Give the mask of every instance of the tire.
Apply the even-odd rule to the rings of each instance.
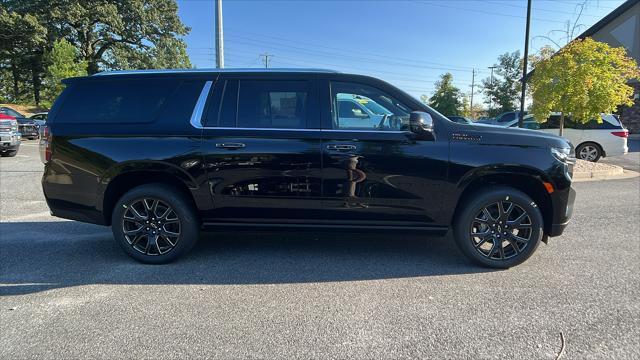
[[[520,264],[529,258],[536,250],[544,234],[543,227],[543,218],[539,208],[531,198],[522,192],[513,188],[505,186],[497,186],[490,189],[481,190],[466,202],[455,220],[454,227],[454,238],[461,251],[472,261],[482,266],[494,268],[509,268]],[[502,204],[502,217],[498,216],[500,212],[499,204]]]
[[[8,151],[1,153],[1,156],[6,157],[15,157],[17,155],[18,151],[16,150],[11,150],[13,151]]]
[[[576,158],[587,161],[593,162],[597,162],[601,157],[603,153],[602,149],[598,144],[591,142],[587,142],[579,145],[576,149]]]
[[[197,243],[199,232],[199,221],[194,208],[185,196],[176,188],[169,185],[158,183],[139,186],[129,191],[118,200],[112,213],[112,231],[116,242],[131,257],[143,263],[152,264],[164,264],[175,260],[188,252]]]

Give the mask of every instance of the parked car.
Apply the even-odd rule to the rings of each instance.
[[[18,131],[18,125],[16,120],[14,117],[1,113],[0,114],[0,156],[7,157],[13,157],[18,153],[20,145],[20,134]]]
[[[520,111],[512,111],[506,112],[501,114],[494,118],[481,119],[476,122],[482,124],[497,125],[504,126],[511,123],[519,118]],[[525,110],[525,117],[527,113]]]
[[[66,87],[52,109],[41,142],[41,155],[45,166],[42,182],[44,194],[53,216],[110,226],[117,244],[130,256],[144,263],[167,263],[187,253],[197,241],[199,230],[215,228],[261,229],[332,229],[370,231],[414,231],[442,235],[452,229],[455,241],[465,255],[483,266],[504,268],[517,265],[531,256],[541,241],[562,234],[572,214],[575,193],[571,187],[573,164],[570,157],[571,144],[563,138],[530,130],[456,124],[404,92],[383,81],[371,77],[320,70],[226,70],[120,71],[64,80]],[[356,129],[345,123],[338,106],[346,97],[374,102],[388,111],[376,126]]]
[[[31,140],[39,138],[39,131],[38,126],[35,121],[28,118],[24,115],[17,111],[8,107],[0,107],[0,113],[8,115],[13,117],[17,120],[18,124],[19,131],[23,138],[27,138]]]
[[[387,117],[394,114],[376,102],[364,96],[358,95],[337,93],[338,116],[339,126],[346,129],[374,129],[384,124]]]
[[[34,120],[39,127],[45,125],[47,120],[48,112],[39,112],[41,113],[37,113],[30,116],[29,119]]]
[[[620,121],[613,114],[602,114],[600,123],[595,119],[585,124],[573,122],[570,117],[565,117],[563,136],[573,144],[577,144],[575,152],[576,158],[593,162],[597,162],[601,157],[622,155],[628,153],[627,137],[628,139],[628,131]],[[545,123],[540,123],[531,116],[525,118],[524,127],[543,131],[547,133],[558,134],[559,130],[559,126],[560,114],[554,112]],[[517,127],[519,122],[515,121],[507,125],[510,127]]]
[[[448,119],[454,122],[462,124],[469,124],[473,123],[473,121],[465,117],[461,116],[447,116]]]

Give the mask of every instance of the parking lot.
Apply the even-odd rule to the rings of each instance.
[[[39,183],[42,170],[36,141],[26,141],[15,158],[0,158],[0,359],[37,358],[377,358],[531,358],[554,359],[561,346],[560,332],[565,336],[566,359],[640,359],[640,222],[640,178],[576,183],[577,197],[573,221],[562,236],[540,246],[536,254],[521,266],[505,271],[493,271],[470,265],[448,238],[427,238],[420,234],[323,233],[305,232],[239,233],[224,232],[205,234],[189,256],[175,263],[162,266],[141,265],[128,258],[116,245],[108,228],[50,217]],[[640,157],[637,149],[619,160],[634,165]]]

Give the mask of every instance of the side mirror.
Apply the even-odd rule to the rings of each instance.
[[[412,111],[410,115],[409,119],[411,130],[418,133],[423,133],[427,132],[431,133],[433,130],[433,120],[432,116],[428,113],[419,111]]]

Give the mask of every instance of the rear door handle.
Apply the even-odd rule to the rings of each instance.
[[[340,151],[345,151],[356,150],[356,146],[355,145],[345,144],[330,144],[332,145],[328,145],[325,147],[329,150]]]
[[[244,148],[246,144],[242,143],[216,143],[216,148],[233,149],[237,149]]]

